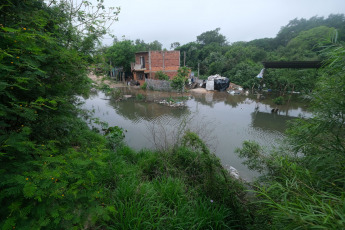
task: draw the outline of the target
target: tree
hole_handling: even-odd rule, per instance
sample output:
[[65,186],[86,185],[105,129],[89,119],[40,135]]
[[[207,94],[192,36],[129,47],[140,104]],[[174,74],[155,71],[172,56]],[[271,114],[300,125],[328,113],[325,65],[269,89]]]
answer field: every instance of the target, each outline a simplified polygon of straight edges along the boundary
[[335,29],[324,26],[319,26],[321,27],[316,27],[309,30],[303,31],[299,33],[296,37],[290,40],[286,47],[287,51],[285,55],[289,57],[289,60],[317,60],[319,51],[322,49],[320,45],[329,39],[334,30]]
[[135,62],[135,54],[138,50],[138,49],[133,43],[131,40],[124,40],[122,41],[114,43],[111,47],[110,46],[106,52],[106,56],[113,66],[122,67],[123,67],[124,71],[128,73],[132,72],[131,71],[131,62]]
[[[208,75],[217,73],[226,76],[240,85],[244,84],[255,83],[255,77],[262,67],[263,61],[324,60],[320,53],[319,42],[327,38],[332,30],[333,27],[339,30],[338,39],[342,39],[345,30],[343,24],[345,16],[341,15],[330,15],[326,20],[322,17],[313,17],[309,19],[295,19],[290,21],[287,25],[282,27],[276,38],[268,38],[258,39],[248,42],[236,42],[228,45],[225,37],[219,33],[221,29],[217,28],[215,30],[207,31],[197,36],[197,41],[188,43],[175,48],[181,52],[181,66],[184,64],[195,71],[199,70],[201,75]],[[271,70],[267,72],[266,84],[272,87],[282,88],[282,91],[287,90],[301,90],[308,92],[314,87],[317,75],[314,70],[290,71]]]
[[155,78],[161,80],[169,80],[169,76],[167,75],[162,71],[157,71],[155,74]]
[[180,50],[181,59],[180,57],[181,62],[180,65],[183,66],[184,58],[184,53],[186,53],[186,65],[192,68],[193,69],[197,69],[198,67],[198,63],[200,60],[199,56],[201,47],[201,45],[195,42],[190,42],[177,48],[177,50]]
[[175,50],[177,48],[181,46],[179,42],[173,42],[175,43],[171,43],[170,49]]
[[159,51],[163,50],[162,49],[162,44],[156,40],[148,44],[148,50]]
[[128,40],[124,38],[122,41],[117,41],[119,40],[114,41],[113,45],[107,49],[106,54],[108,64],[110,61],[112,65],[115,66],[119,67],[123,67],[125,72],[130,73],[131,73],[131,63],[136,61],[135,60],[135,54],[136,52],[140,52],[152,50],[162,50],[162,44],[157,41],[155,41],[151,43],[145,43],[144,40],[136,39],[135,41],[129,40]]
[[250,168],[262,172],[263,174],[258,184],[254,185],[257,196],[255,207],[259,212],[257,226],[268,225],[270,229],[294,229],[298,228],[311,229],[315,227],[327,229],[342,229],[345,225],[343,207],[345,193],[343,188],[345,181],[344,173],[345,151],[345,132],[344,121],[345,109],[344,104],[345,96],[344,92],[345,80],[344,64],[345,58],[345,48],[343,43],[335,43],[324,50],[323,53],[327,58],[326,64],[322,72],[323,76],[319,80],[315,89],[311,95],[312,99],[313,116],[308,119],[297,119],[288,132],[288,143],[270,154],[266,153],[258,144],[251,142],[244,142],[242,149],[237,150],[240,156],[246,158],[245,163]]
[[333,27],[340,30],[339,38],[344,39],[344,26],[345,18],[343,14],[338,14],[334,15],[332,14],[326,19],[319,17],[315,16],[308,19],[301,18],[301,19],[296,18],[290,21],[287,25],[282,27],[278,33],[275,39],[275,49],[279,46],[286,46],[289,42],[291,40],[297,36],[300,32],[312,29],[313,28],[321,26]]
[[[97,200],[100,182],[101,174],[105,173],[103,162],[105,154],[92,145],[99,140],[80,119],[74,104],[77,100],[76,95],[87,93],[90,88],[90,81],[87,77],[88,58],[94,49],[94,44],[106,28],[96,22],[87,21],[87,17],[97,20],[93,15],[84,16],[86,22],[80,27],[76,24],[84,11],[71,5],[73,1],[9,0],[0,2],[0,132],[0,206],[0,229],[57,229],[86,228],[108,215],[108,210],[101,215],[99,211],[100,204]],[[85,149],[86,138],[90,144],[90,149]],[[90,216],[98,216],[91,224]],[[86,31],[93,26],[96,32]],[[102,8],[101,2],[98,8]]]
[[214,30],[208,31],[203,33],[198,36],[197,37],[197,42],[202,45],[207,45],[212,43],[216,43],[220,45],[221,46],[227,45],[227,41],[225,36],[219,33],[220,29],[221,28],[217,28]]
[[187,81],[190,70],[186,67],[181,67],[178,69],[178,73],[171,81],[171,87],[176,90],[182,93],[183,93],[184,88],[186,81]]

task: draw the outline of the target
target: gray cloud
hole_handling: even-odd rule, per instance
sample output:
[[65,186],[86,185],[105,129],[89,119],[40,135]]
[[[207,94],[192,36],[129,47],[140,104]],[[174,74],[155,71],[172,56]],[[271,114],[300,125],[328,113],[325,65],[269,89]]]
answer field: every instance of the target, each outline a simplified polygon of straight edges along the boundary
[[[196,40],[196,36],[204,32],[220,27],[222,34],[226,36],[229,42],[244,41],[268,37],[275,37],[281,27],[286,25],[289,21],[295,18],[309,18],[313,16],[322,16],[326,17],[331,14],[345,13],[345,0],[231,0],[120,0],[116,1],[110,0],[105,0],[106,6],[121,6],[121,12],[119,16],[119,21],[113,24],[111,28],[113,34],[120,39],[124,34],[127,39],[135,40],[139,38],[147,42],[151,42],[157,40],[162,43],[164,47],[169,49],[172,42],[179,42],[183,44]],[[104,39],[105,44],[110,45],[113,41],[110,39]]]

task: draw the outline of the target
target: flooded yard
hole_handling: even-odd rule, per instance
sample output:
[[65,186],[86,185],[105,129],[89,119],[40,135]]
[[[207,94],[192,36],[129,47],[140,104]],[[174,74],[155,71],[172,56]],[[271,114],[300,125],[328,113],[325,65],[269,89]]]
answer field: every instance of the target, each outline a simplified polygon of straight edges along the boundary
[[[107,123],[111,126],[119,126],[126,130],[125,142],[131,147],[137,150],[145,148],[163,148],[180,138],[179,131],[189,129],[199,134],[208,144],[224,165],[233,166],[239,171],[241,177],[250,181],[256,174],[243,165],[235,153],[235,149],[241,146],[244,140],[253,140],[265,146],[271,146],[283,138],[289,121],[300,116],[305,117],[311,116],[306,107],[307,102],[297,102],[292,100],[281,107],[274,105],[270,96],[266,96],[264,100],[258,101],[255,95],[231,95],[225,92],[191,93],[185,93],[184,96],[188,95],[190,99],[185,102],[185,106],[176,108],[157,103],[157,101],[170,97],[175,98],[180,95],[165,92],[147,91],[132,87],[121,88],[123,94],[133,96],[118,102],[100,91],[95,92],[89,97],[84,100],[83,108],[94,112],[94,116]],[[279,109],[277,113],[270,113],[274,107]]]

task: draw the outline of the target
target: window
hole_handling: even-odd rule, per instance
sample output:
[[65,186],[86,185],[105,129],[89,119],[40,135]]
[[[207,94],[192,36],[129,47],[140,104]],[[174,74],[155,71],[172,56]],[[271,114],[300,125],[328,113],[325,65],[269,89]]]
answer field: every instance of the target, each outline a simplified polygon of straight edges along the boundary
[[143,56],[140,57],[140,62],[141,68],[145,68],[145,60]]

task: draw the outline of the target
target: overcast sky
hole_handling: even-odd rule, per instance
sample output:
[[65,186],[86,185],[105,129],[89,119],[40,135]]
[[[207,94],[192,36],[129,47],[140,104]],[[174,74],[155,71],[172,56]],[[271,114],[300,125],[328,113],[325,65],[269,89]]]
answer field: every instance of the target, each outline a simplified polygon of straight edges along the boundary
[[[185,44],[192,41],[196,41],[196,37],[202,33],[217,28],[221,28],[220,33],[226,36],[228,42],[245,41],[249,41],[261,38],[274,38],[282,26],[287,25],[289,21],[295,18],[309,18],[317,15],[326,17],[330,14],[345,13],[345,0],[105,0],[106,6],[121,6],[121,11],[119,17],[119,21],[114,23],[111,28],[111,33],[121,39],[123,35],[129,40],[142,39],[147,43],[157,40],[163,44],[163,48],[170,49],[170,44],[174,42],[179,42]],[[112,40],[108,35],[104,42],[107,46],[112,44]]]

